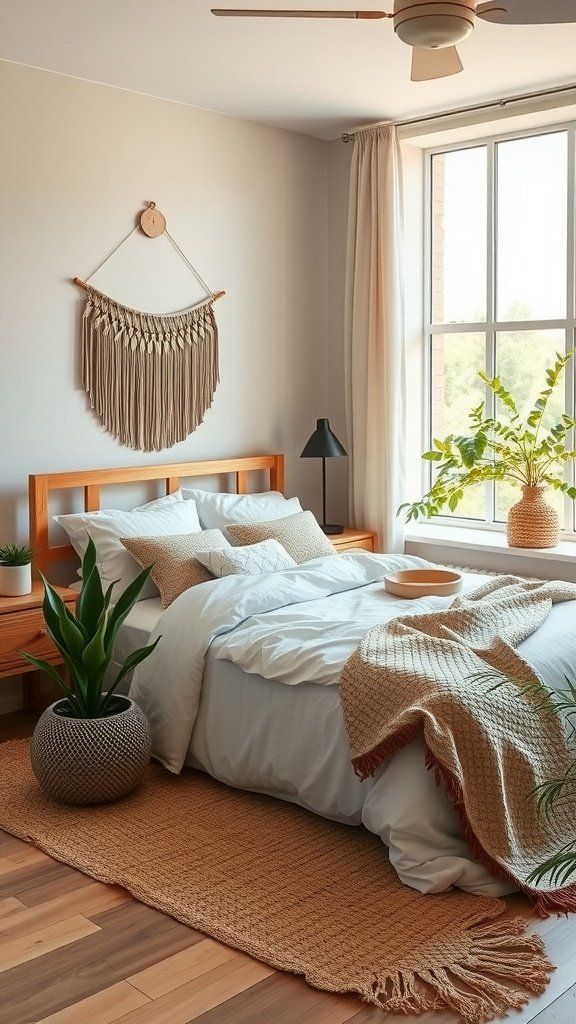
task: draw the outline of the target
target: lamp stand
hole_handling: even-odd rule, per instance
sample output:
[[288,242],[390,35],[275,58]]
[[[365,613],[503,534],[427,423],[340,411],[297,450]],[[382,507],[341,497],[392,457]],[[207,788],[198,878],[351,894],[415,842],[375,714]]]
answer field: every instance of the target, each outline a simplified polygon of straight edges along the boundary
[[326,524],[326,461],[325,457],[322,457],[322,522],[321,527],[324,533],[328,535],[335,535],[343,533],[343,526],[334,524]]

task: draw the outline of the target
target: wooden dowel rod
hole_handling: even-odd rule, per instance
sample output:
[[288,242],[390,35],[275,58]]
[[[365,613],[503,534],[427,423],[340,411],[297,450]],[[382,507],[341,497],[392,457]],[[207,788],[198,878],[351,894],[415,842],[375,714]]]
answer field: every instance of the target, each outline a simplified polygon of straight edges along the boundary
[[[78,277],[74,277],[71,282],[87,291],[88,286],[85,281]],[[215,301],[222,297],[226,294],[225,290],[217,291],[213,296],[213,301]]]

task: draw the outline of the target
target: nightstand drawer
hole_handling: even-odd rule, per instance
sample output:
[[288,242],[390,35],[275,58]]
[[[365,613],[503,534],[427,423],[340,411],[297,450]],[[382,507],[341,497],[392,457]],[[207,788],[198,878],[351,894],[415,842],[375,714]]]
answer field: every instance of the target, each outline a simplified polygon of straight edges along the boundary
[[338,553],[349,551],[356,549],[363,549],[371,552],[375,552],[376,542],[376,534],[368,530],[345,527],[340,534],[334,535],[330,535],[329,538],[336,549]]
[[347,543],[338,543],[337,548],[338,552],[357,549],[364,549],[373,552],[374,550],[374,539],[370,537],[365,538]]
[[22,657],[19,651],[23,650],[37,657],[47,660],[59,660],[60,656],[47,633],[41,607],[1,616],[0,645],[0,672],[4,672],[8,669],[13,669],[15,674],[24,671],[28,671],[32,668]]

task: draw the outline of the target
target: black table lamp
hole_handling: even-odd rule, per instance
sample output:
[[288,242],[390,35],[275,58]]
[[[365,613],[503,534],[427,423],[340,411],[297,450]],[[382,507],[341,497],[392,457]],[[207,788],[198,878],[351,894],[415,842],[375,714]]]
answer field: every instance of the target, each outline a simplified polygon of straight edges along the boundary
[[326,534],[333,535],[343,533],[343,526],[326,523],[326,476],[325,459],[331,457],[339,457],[346,456],[347,452],[332,431],[327,418],[322,418],[317,420],[316,428],[301,453],[301,458],[322,458],[322,520],[321,527]]

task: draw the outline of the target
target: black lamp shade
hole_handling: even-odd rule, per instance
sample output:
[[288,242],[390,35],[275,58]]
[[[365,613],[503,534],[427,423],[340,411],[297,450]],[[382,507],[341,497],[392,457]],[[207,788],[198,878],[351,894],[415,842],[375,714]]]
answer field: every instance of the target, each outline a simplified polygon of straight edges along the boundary
[[343,526],[326,523],[326,475],[325,458],[347,456],[346,451],[331,429],[327,418],[322,418],[317,420],[316,428],[304,447],[300,457],[305,458],[322,458],[322,528],[326,534],[339,534],[343,532]]
[[304,458],[313,457],[339,457],[347,455],[345,449],[330,428],[328,418],[322,418],[317,420],[316,428],[304,447],[300,457]]

